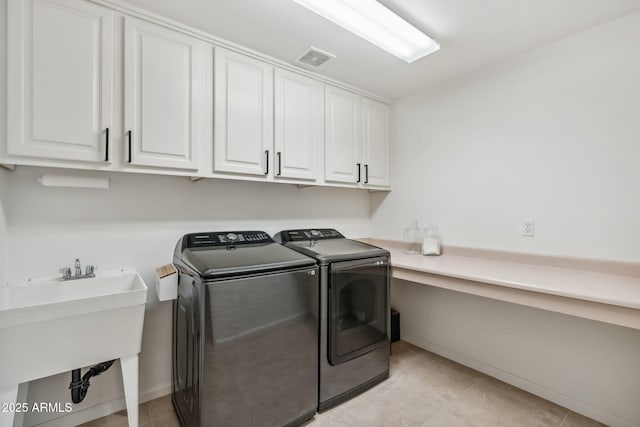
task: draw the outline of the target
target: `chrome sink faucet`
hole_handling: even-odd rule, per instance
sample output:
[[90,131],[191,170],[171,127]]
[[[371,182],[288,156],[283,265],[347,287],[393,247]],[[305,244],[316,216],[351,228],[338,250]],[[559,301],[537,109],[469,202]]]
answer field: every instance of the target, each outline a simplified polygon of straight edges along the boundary
[[74,272],[73,276],[70,267],[64,267],[60,270],[61,276],[61,280],[65,281],[68,280],[82,279],[87,278],[91,278],[95,277],[95,265],[87,265],[85,269],[85,273],[83,275],[80,260],[76,257],[74,264]]
[[78,258],[76,258],[75,261],[74,265],[75,269],[74,276],[77,276],[75,277],[82,275],[82,271],[80,262]]

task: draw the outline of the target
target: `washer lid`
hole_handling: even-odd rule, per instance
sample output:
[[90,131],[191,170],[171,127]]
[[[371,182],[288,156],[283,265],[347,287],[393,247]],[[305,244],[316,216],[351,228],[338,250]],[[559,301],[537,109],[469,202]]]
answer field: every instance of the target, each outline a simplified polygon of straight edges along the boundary
[[204,278],[217,278],[241,275],[315,265],[315,260],[275,243],[261,244],[223,248],[188,248],[183,250],[181,256],[182,260]]
[[199,275],[205,278],[217,278],[242,275],[314,265],[314,260],[282,246],[276,243],[263,231],[235,231],[231,232],[212,232],[187,234],[178,242],[174,256],[175,261],[184,265]]
[[373,257],[378,256],[388,256],[389,252],[384,249],[358,241],[345,238],[337,238],[337,239],[293,241],[286,243],[286,246],[306,255],[313,257],[324,264],[347,259],[356,259]]

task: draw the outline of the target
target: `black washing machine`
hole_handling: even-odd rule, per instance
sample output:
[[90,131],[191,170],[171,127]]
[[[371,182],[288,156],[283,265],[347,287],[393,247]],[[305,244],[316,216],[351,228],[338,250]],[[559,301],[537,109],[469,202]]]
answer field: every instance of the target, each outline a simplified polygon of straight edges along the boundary
[[172,401],[181,424],[185,427],[228,426],[291,426],[300,424],[314,415],[317,407],[318,353],[318,268],[314,260],[274,242],[266,233],[259,231],[213,232],[188,234],[178,241],[173,261],[179,271],[178,296],[174,306]]
[[274,237],[289,248],[316,259],[320,267],[320,290],[319,379],[318,411],[325,410],[359,394],[387,378],[389,374],[390,343],[388,334],[389,328],[389,285],[390,279],[389,252],[384,249],[346,238],[334,229],[283,230]]

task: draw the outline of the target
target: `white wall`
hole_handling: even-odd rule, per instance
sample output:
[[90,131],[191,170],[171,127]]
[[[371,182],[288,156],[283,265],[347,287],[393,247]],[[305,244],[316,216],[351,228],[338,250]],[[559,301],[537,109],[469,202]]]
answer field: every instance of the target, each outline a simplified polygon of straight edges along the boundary
[[[42,187],[35,181],[42,172],[41,168],[19,167],[17,171],[5,174],[11,191],[6,199],[8,210],[10,279],[55,275],[60,267],[70,266],[77,256],[83,264],[92,263],[105,270],[131,266],[137,268],[149,287],[140,366],[140,391],[143,398],[152,398],[170,392],[171,330],[171,303],[158,302],[153,289],[154,269],[171,261],[175,244],[182,235],[189,232],[223,230],[262,229],[272,234],[282,229],[294,227],[335,227],[350,236],[369,236],[369,195],[364,191],[344,189],[314,188],[301,189],[290,185],[214,180],[190,182],[188,178],[129,174],[110,174],[112,188],[108,190],[53,188]],[[119,399],[122,395],[120,371],[117,366],[94,380],[86,400],[76,410]],[[29,402],[69,402],[69,373],[31,382],[29,390]],[[30,414],[25,420],[27,426],[51,418],[52,414]],[[83,172],[43,170],[47,173],[79,174]]]
[[[634,14],[529,52],[441,88],[399,100],[394,106],[392,124],[392,167],[394,192],[372,195],[372,231],[375,237],[401,239],[403,229],[414,218],[439,225],[445,244],[575,256],[640,261],[640,162],[640,49],[640,14]],[[401,281],[393,281],[392,303],[401,313],[402,338],[456,360],[614,426],[640,426],[640,361],[640,331]],[[523,218],[535,218],[535,238],[520,237],[519,226]]]
[[[392,124],[392,153],[393,193],[372,196],[372,228],[377,237],[400,239],[404,228],[414,218],[439,225],[445,244],[531,252],[640,261],[640,199],[638,195],[640,147],[640,86],[637,79],[640,74],[640,14],[636,13],[569,38],[537,49],[443,87],[399,100],[394,104]],[[525,218],[535,218],[535,238],[520,236],[520,221]]]

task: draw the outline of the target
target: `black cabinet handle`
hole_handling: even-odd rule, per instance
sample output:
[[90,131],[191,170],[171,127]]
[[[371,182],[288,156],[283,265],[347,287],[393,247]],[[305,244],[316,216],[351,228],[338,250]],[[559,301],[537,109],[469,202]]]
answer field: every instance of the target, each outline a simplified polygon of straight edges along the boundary
[[265,150],[266,162],[265,175],[268,175],[269,171],[269,150]]
[[278,169],[277,176],[281,176],[282,167],[281,164],[281,152],[277,152],[278,162]]
[[105,162],[109,162],[109,129],[108,126],[105,130]]
[[132,161],[132,130],[130,130],[127,132],[128,136],[128,163],[131,163]]
[[358,173],[358,177],[356,182],[359,183],[361,182],[361,164],[359,163],[357,163]]
[[365,166],[365,179],[364,183],[366,184],[370,181],[369,180],[368,164],[363,165]]

